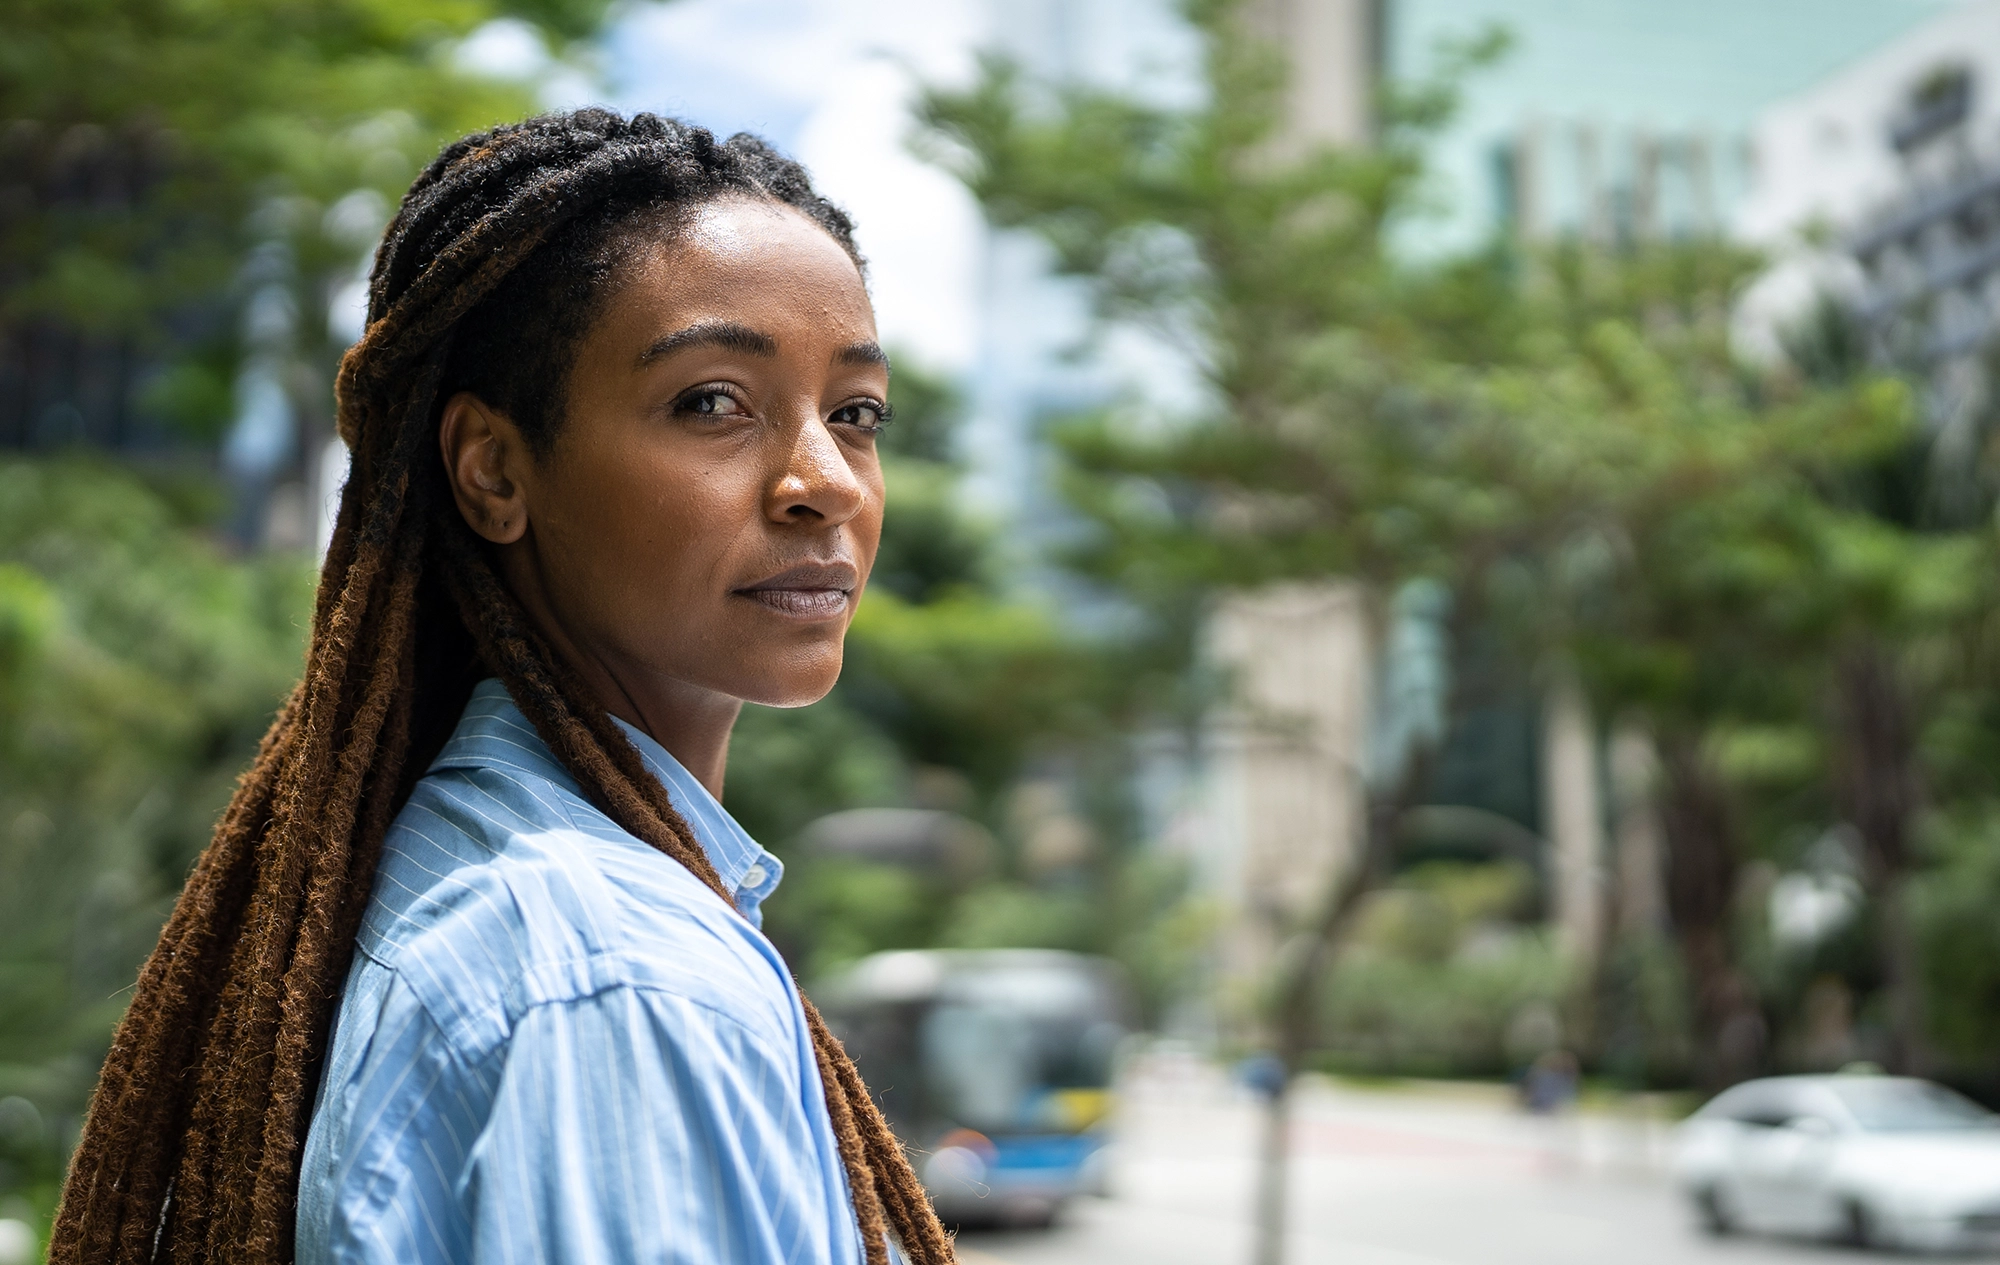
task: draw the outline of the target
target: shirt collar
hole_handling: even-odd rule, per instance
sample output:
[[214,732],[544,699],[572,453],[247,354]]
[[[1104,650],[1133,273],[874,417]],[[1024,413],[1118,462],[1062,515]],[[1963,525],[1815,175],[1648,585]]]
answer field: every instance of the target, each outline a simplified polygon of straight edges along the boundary
[[665,786],[672,802],[694,832],[727,889],[738,892],[738,902],[746,911],[769,895],[782,875],[782,864],[748,834],[725,808],[674,756],[643,731],[614,717],[640,754],[647,767]]
[[[649,769],[663,784],[673,805],[691,829],[726,890],[736,893],[738,908],[755,923],[761,923],[760,905],[777,887],[783,872],[782,863],[753,839],[702,784],[666,749],[641,730],[614,717]],[[533,773],[572,788],[576,780],[557,761],[497,678],[487,678],[476,685],[458,726],[431,767],[432,772],[443,768],[500,765]]]

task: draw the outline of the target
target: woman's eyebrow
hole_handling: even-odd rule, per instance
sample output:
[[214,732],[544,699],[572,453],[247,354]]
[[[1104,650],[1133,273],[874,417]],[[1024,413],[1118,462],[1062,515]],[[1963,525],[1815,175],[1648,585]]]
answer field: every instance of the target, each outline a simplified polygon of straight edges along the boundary
[[759,356],[773,356],[779,348],[774,338],[733,321],[703,321],[655,339],[638,357],[637,367],[642,368],[656,360],[693,346],[712,346]]
[[869,339],[850,344],[836,351],[833,358],[835,364],[847,366],[876,366],[889,367],[889,358],[879,344]]

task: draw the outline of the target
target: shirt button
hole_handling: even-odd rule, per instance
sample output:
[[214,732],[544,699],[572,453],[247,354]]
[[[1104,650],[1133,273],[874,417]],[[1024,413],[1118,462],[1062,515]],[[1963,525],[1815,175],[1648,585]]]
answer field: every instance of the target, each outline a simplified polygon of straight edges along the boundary
[[741,886],[745,888],[754,888],[762,884],[766,877],[766,870],[760,863],[752,865],[744,874]]

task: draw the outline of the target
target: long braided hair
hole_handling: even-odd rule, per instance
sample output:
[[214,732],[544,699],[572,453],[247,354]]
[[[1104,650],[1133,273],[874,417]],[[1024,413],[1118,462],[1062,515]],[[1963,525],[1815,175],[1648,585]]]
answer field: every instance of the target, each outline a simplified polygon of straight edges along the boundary
[[[859,262],[847,217],[813,191],[803,170],[748,135],[718,142],[708,131],[657,117],[582,110],[474,134],[448,148],[416,179],[376,254],[366,335],[345,357],[338,378],[339,426],[353,459],[319,586],[304,677],[270,729],[166,925],[108,1054],[66,1185],[51,1244],[51,1262],[283,1262],[291,1258],[300,1158],[321,1058],[386,829],[483,675],[497,675],[552,751],[604,813],[730,899],[692,833],[623,733],[541,638],[452,502],[437,445],[438,414],[450,390],[478,386],[493,406],[515,410],[532,447],[544,444],[560,409],[568,355],[630,240],[719,197],[748,196],[791,206],[821,226]],[[868,1263],[886,1265],[891,1232],[914,1265],[952,1262],[952,1245],[852,1063],[808,1001],[804,1008]]]

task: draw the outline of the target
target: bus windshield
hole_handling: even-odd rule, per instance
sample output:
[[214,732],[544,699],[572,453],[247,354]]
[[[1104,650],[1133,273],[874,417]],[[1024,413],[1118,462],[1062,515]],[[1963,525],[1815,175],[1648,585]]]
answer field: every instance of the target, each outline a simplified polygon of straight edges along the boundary
[[893,951],[867,957],[830,982],[823,993],[826,1017],[857,1062],[894,1127],[926,1145],[940,1131],[963,1127],[989,1134],[1076,1134],[1095,1127],[1107,1110],[1117,1048],[1127,1031],[1128,997],[1117,966],[1103,959],[1047,950]]
[[1051,1091],[1101,1090],[1110,1084],[1113,1056],[1123,1028],[1107,1016],[1101,987],[1089,977],[1073,971],[1031,968],[969,971],[954,977],[935,1007],[924,1018],[921,1036],[927,1079],[938,1106],[949,1116],[975,1129],[1002,1131],[1046,1125]]

